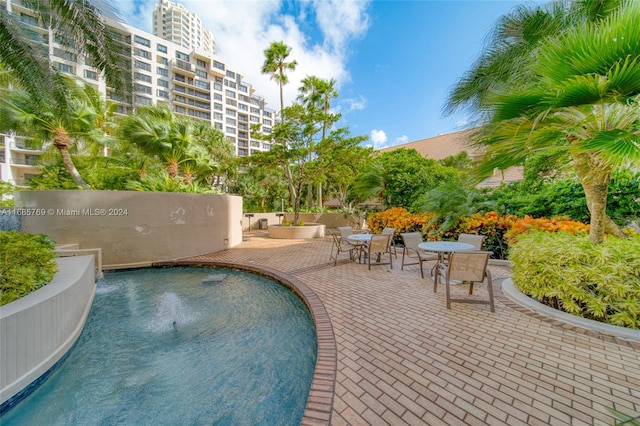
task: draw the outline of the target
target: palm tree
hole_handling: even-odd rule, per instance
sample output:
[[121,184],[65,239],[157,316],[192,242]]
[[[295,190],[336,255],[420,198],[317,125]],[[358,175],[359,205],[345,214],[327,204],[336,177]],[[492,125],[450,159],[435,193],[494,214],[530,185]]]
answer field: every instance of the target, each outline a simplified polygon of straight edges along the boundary
[[286,61],[291,52],[291,47],[287,46],[282,40],[278,42],[272,42],[269,47],[264,51],[265,59],[262,69],[262,74],[271,74],[271,79],[275,80],[279,83],[280,93],[280,101],[281,107],[280,112],[281,118],[281,122],[284,123],[284,116],[283,112],[284,108],[283,89],[283,85],[288,84],[288,78],[286,74],[288,70],[292,71],[296,69],[297,63],[294,59],[291,63]]
[[[591,217],[590,240],[595,243],[602,242],[605,231],[620,235],[620,231],[606,214],[607,191],[611,173],[616,167],[640,163],[640,15],[635,2],[600,2],[607,7],[594,8],[584,4],[589,2],[553,3],[550,9],[538,8],[530,10],[518,9],[518,13],[502,19],[501,23],[509,22],[511,29],[519,29],[520,38],[509,38],[511,33],[503,30],[480,60],[478,65],[461,80],[449,99],[449,107],[468,106],[482,113],[485,119],[484,127],[474,136],[474,140],[488,148],[479,170],[487,172],[497,167],[502,169],[522,162],[534,152],[561,148],[569,152],[575,170],[584,190]],[[537,18],[549,24],[534,37],[527,39],[526,23]],[[494,82],[490,82],[489,73],[496,69]],[[512,49],[499,50],[513,40]]]
[[53,146],[58,149],[65,167],[78,186],[84,189],[90,189],[77,170],[73,162],[70,152],[75,142],[91,136],[95,133],[96,112],[91,106],[84,90],[72,80],[65,78],[65,92],[68,96],[60,103],[41,104],[28,93],[24,88],[18,87],[12,90],[2,89],[0,99],[0,129],[18,132],[31,137],[44,143],[51,141]]
[[[87,0],[21,0],[22,4],[33,11],[38,24],[53,31],[57,40],[65,44],[66,48],[86,56],[89,62],[106,76],[107,84],[123,93],[127,90],[123,84],[123,66],[113,42],[107,35],[102,13],[116,14],[111,0],[102,0],[98,2]],[[23,87],[38,105],[55,101],[59,104],[63,104],[67,98],[64,93],[66,86],[59,72],[49,65],[48,46],[44,46],[38,41],[32,39],[32,32],[21,21],[19,15],[11,13],[3,6],[0,10],[0,63],[12,71],[19,85]]]
[[211,153],[225,151],[219,147],[223,142],[221,133],[211,128],[209,124],[174,115],[167,104],[162,103],[155,106],[147,106],[138,108],[134,114],[123,119],[120,123],[117,137],[127,144],[132,145],[151,158],[156,158],[164,165],[168,175],[171,179],[181,176],[186,185],[197,179],[202,184],[212,184],[208,180],[212,174],[217,173],[219,164]]

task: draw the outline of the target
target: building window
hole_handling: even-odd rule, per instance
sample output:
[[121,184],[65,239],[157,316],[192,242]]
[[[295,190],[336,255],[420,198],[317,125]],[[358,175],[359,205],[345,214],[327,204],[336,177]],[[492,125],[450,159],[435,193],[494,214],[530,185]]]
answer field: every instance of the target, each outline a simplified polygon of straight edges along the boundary
[[157,92],[157,96],[159,97],[168,99],[169,97],[169,93],[166,91],[158,89]]
[[236,87],[236,83],[232,81],[228,80],[225,79],[224,82],[226,86],[230,87],[235,89]]
[[236,125],[236,120],[232,118],[226,118],[226,124],[234,126]]
[[196,87],[197,87],[208,90],[210,89],[209,83],[208,82],[196,80],[194,83]]
[[152,79],[151,76],[150,76],[137,72],[134,73],[134,78],[139,81],[148,82],[146,83],[151,83]]
[[216,61],[214,61],[213,66],[216,68],[224,71],[225,69],[225,65],[223,63]]
[[226,104],[231,106],[235,107],[237,106],[237,102],[235,100],[231,99],[226,99]]
[[265,119],[263,120],[263,124],[271,126],[272,124],[271,120]]
[[135,62],[135,66],[136,68],[148,71],[151,71],[151,65],[147,63],[140,61],[136,60]]
[[135,84],[135,89],[136,91],[148,94],[151,94],[151,87],[145,85],[139,84]]
[[219,83],[214,83],[214,89],[217,90],[222,91],[222,85]]
[[214,93],[214,100],[217,100],[222,101],[223,99],[222,95],[218,93]]
[[235,79],[236,76],[235,73],[229,70],[227,70],[226,73],[227,77],[229,77]]
[[226,115],[227,115],[235,117],[236,115],[236,111],[228,109],[226,109]]
[[234,127],[230,127],[228,126],[225,128],[226,132],[226,133],[235,134],[236,134],[236,129]]
[[243,85],[239,85],[239,90],[242,92],[247,93],[248,91],[248,90],[247,86]]
[[179,59],[186,61],[189,61],[189,55],[188,55],[184,53],[176,51],[176,57]]
[[223,129],[223,124],[220,122],[215,122],[214,125],[215,128],[221,130]]
[[135,54],[146,59],[151,59],[151,52],[141,49],[136,48],[135,50]]
[[161,68],[157,68],[157,74],[163,76],[168,77],[169,71],[168,73],[168,69]]
[[223,108],[222,104],[216,103],[214,103],[214,110],[217,110],[222,111],[223,109]]
[[149,98],[142,96],[136,95],[135,98],[136,103],[140,104],[149,105],[152,103],[150,98]]
[[214,113],[214,119],[217,120],[221,120],[223,119],[223,115],[221,113],[215,112]]
[[251,113],[256,114],[260,114],[260,109],[253,107],[250,108],[251,112]]
[[264,111],[263,115],[266,117],[272,117],[272,114],[270,112]]
[[158,44],[157,46],[157,50],[160,52],[165,53],[167,53],[167,47],[161,44]]
[[157,62],[163,65],[168,65],[168,59],[166,57],[158,56],[157,58]]
[[167,80],[159,79],[157,81],[158,86],[164,87],[167,88],[169,87],[169,82]]
[[241,110],[248,111],[248,106],[246,104],[238,103],[238,108]]
[[225,93],[226,96],[232,98],[234,98],[235,100],[236,94],[235,92],[230,90],[226,90]]
[[207,64],[206,62],[199,59],[197,59],[196,62],[197,66],[201,67],[202,68],[207,68]]
[[144,38],[137,35],[134,36],[134,41],[139,44],[143,45],[147,47],[150,47],[150,40]]
[[94,71],[89,70],[85,70],[84,73],[85,78],[93,80],[97,80],[97,73]]
[[73,74],[75,73],[74,68],[75,67],[62,63],[58,63],[58,69],[63,72]]
[[253,116],[254,115],[250,116],[250,121],[253,123],[259,123],[260,121],[259,117]]
[[196,75],[202,78],[208,78],[208,76],[207,72],[199,69],[196,69],[195,71]]

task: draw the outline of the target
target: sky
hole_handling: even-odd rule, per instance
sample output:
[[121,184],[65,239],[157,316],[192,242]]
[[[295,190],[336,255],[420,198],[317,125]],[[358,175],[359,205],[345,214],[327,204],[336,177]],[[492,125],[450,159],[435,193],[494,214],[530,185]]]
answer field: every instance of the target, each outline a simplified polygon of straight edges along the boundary
[[[264,59],[264,51],[272,41],[283,41],[292,48],[289,58],[297,60],[296,70],[288,74],[289,82],[284,88],[286,106],[297,98],[301,79],[311,75],[325,79],[335,78],[339,98],[332,100],[332,110],[343,115],[337,126],[349,128],[352,135],[366,135],[370,139],[365,144],[380,148],[401,144],[465,129],[475,118],[461,114],[444,117],[442,111],[450,90],[473,64],[483,49],[485,38],[498,19],[519,4],[527,3],[502,0],[354,0],[273,0],[177,0],[190,11],[197,14],[215,38],[219,57],[223,58],[229,67],[243,74],[244,80],[252,84],[258,94],[265,97],[270,107],[276,110],[280,108],[278,84],[260,72]],[[113,0],[123,20],[130,25],[151,33],[151,17],[158,0]]]

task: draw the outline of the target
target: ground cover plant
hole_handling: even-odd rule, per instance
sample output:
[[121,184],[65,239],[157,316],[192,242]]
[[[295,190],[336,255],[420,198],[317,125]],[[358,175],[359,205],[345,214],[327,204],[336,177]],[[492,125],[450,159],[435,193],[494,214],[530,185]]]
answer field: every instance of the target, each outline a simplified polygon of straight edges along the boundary
[[518,241],[510,248],[510,258],[513,264],[513,282],[524,293],[535,298],[542,303],[568,313],[590,319],[635,329],[640,329],[640,235],[636,234],[624,239],[613,237],[606,238],[602,244],[596,245],[589,241],[586,233],[571,234],[567,232],[554,232],[531,231],[518,237]]
[[42,287],[50,282],[57,270],[57,265],[54,260],[57,256],[54,251],[54,242],[46,236],[41,234],[23,234],[16,231],[0,231],[0,306],[4,305],[20,298]]

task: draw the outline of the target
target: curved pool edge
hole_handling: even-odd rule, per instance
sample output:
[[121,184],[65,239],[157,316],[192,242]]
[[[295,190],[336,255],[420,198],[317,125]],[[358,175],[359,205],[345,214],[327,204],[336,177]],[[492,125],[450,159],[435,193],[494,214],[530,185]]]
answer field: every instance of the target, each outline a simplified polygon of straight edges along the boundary
[[619,342],[621,340],[640,347],[640,331],[579,317],[547,306],[537,301],[520,291],[513,282],[510,277],[502,282],[502,293],[513,302],[520,306],[545,317],[553,321],[557,321],[582,330],[604,336],[608,336],[615,339]]
[[180,266],[212,266],[243,270],[271,278],[284,285],[300,297],[310,311],[316,332],[317,340],[317,355],[314,373],[302,420],[300,425],[330,425],[333,406],[337,368],[337,346],[330,317],[319,297],[302,281],[282,271],[272,268],[251,264],[208,260],[202,261],[177,260],[169,262],[156,262],[151,265],[155,267]]

